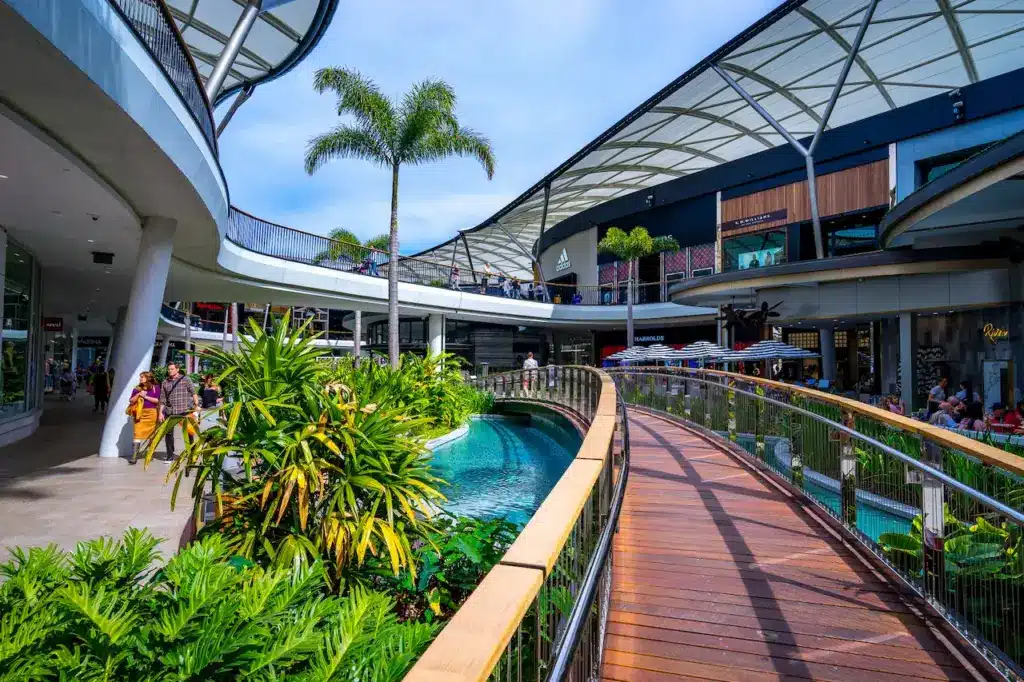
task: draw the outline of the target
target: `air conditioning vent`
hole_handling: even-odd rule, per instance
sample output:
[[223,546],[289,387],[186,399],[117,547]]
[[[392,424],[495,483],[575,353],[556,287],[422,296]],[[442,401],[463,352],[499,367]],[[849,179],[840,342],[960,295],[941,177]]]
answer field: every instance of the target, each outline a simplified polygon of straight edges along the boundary
[[115,254],[108,252],[103,252],[93,251],[92,254],[94,264],[112,265]]
[[693,270],[692,275],[693,278],[714,274],[714,268],[702,268]]

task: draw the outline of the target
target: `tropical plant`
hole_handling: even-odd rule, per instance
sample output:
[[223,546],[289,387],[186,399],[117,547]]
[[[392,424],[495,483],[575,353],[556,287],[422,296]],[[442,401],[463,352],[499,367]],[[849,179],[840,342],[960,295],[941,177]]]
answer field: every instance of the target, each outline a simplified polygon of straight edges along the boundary
[[909,533],[883,533],[879,537],[878,543],[888,559],[913,579],[926,582],[936,592],[933,596],[956,611],[959,616],[1019,664],[1024,662],[1024,635],[1018,627],[1024,615],[1024,529],[1010,522],[1000,521],[996,515],[977,515],[973,523],[960,521],[945,504],[944,509],[944,536],[942,540],[942,569],[938,570],[925,560],[924,528],[922,515],[915,516]]
[[200,534],[222,534],[231,550],[248,559],[275,566],[309,563],[321,556],[330,558],[334,578],[341,580],[347,567],[377,553],[386,557],[394,571],[413,566],[411,545],[428,529],[436,504],[444,499],[437,487],[443,482],[431,474],[430,457],[419,435],[433,423],[431,418],[418,414],[415,404],[382,400],[382,391],[323,381],[320,358],[326,352],[312,345],[316,335],[307,333],[308,323],[290,331],[287,313],[268,334],[253,321],[238,354],[208,347],[202,355],[219,373],[216,382],[225,389],[218,424],[200,432],[194,416],[170,417],[160,425],[145,455],[148,464],[161,437],[180,422],[184,426],[185,452],[172,466],[167,477],[176,479],[172,495],[172,506],[184,481],[191,475],[195,518],[202,521],[203,495],[211,492],[217,516]]
[[519,533],[516,525],[503,519],[485,521],[472,518],[444,515],[437,520],[427,541],[414,549],[419,570],[416,574],[404,569],[396,577],[380,559],[371,560],[353,577],[354,581],[395,596],[401,620],[415,620],[422,617],[429,622],[439,618],[446,619],[454,613],[489,571],[498,563]]
[[348,386],[356,393],[382,408],[394,407],[408,410],[423,418],[414,434],[427,438],[446,433],[466,422],[470,415],[490,412],[493,406],[493,395],[474,388],[465,382],[462,376],[463,359],[455,355],[445,353],[422,357],[407,353],[402,355],[397,369],[372,363],[361,363],[357,368],[349,359],[344,359],[327,371],[323,381]]
[[254,680],[319,680],[397,682],[430,642],[437,628],[427,623],[400,623],[394,614],[394,598],[356,587],[343,598],[328,594],[323,564],[265,569],[235,557],[222,537],[207,537],[185,548],[162,566],[158,566],[157,540],[144,531],[129,528],[119,542],[106,537],[81,543],[69,554],[54,547],[12,550],[12,559],[0,567],[0,681],[128,680],[140,682]]
[[[311,174],[332,159],[359,158],[391,170],[391,212],[388,247],[389,263],[397,263],[399,258],[398,213],[399,172],[402,165],[419,165],[458,155],[478,159],[489,179],[493,177],[495,162],[490,142],[474,130],[461,126],[456,115],[456,96],[453,88],[443,81],[428,79],[414,85],[399,102],[384,95],[374,83],[356,71],[343,68],[322,68],[314,76],[314,89],[321,94],[328,90],[336,94],[338,116],[352,116],[353,123],[341,123],[329,132],[313,137],[308,144],[305,159],[305,170]],[[394,368],[399,365],[398,308],[398,267],[388,267],[389,309],[388,342],[390,361]]]
[[359,239],[353,232],[344,228],[336,228],[327,235],[330,242],[327,248],[316,255],[314,259],[314,263],[321,263],[325,261],[331,261],[346,260],[354,262],[362,261],[364,250]]
[[617,227],[610,227],[604,237],[598,244],[598,252],[608,254],[628,263],[627,293],[627,347],[632,347],[634,343],[633,305],[634,301],[634,274],[636,261],[641,258],[662,252],[672,252],[680,250],[678,243],[673,237],[667,236],[651,237],[646,228],[637,226],[627,233]]
[[368,248],[380,251],[389,251],[390,239],[388,233],[382,233],[366,240],[363,245]]

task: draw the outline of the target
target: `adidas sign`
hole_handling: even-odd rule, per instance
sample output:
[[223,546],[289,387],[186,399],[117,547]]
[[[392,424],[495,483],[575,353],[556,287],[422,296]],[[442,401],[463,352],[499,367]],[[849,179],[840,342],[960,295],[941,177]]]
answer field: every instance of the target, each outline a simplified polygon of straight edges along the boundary
[[568,269],[571,267],[571,263],[565,248],[563,248],[559,257],[556,264],[556,271],[560,272]]

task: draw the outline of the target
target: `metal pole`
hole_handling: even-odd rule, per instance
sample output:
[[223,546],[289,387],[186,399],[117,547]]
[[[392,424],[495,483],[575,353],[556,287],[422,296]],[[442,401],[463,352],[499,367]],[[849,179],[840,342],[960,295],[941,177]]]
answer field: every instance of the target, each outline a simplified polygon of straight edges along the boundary
[[474,284],[476,284],[478,280],[477,279],[472,258],[464,232],[460,231],[459,234],[463,243],[465,249],[470,271]]
[[238,303],[231,303],[232,325],[232,349],[236,354],[239,350],[239,314]]
[[224,303],[224,307],[223,311],[224,317],[223,322],[222,345],[222,350],[226,352],[228,347],[229,315],[230,317],[229,308],[230,304]]
[[253,94],[255,89],[255,85],[248,85],[243,88],[232,102],[228,110],[218,125],[216,131],[216,137],[219,138],[223,131],[232,119],[238,108],[248,100]]
[[824,129],[827,124],[856,57],[879,0],[871,0],[865,11],[865,13],[855,38],[849,49],[848,55],[835,86],[829,101],[819,123],[818,127],[807,150],[809,155],[813,155]]
[[230,70],[262,8],[262,0],[247,0],[237,22],[206,83],[206,93],[210,103],[214,103]]
[[[509,238],[523,253],[529,257],[537,269],[542,283],[546,282],[542,267],[538,259],[534,256],[532,252],[524,248],[522,244],[503,226],[499,222],[492,223],[509,237]],[[550,302],[550,294],[545,284],[543,291],[546,302]]]
[[[543,236],[546,226],[548,212],[550,195],[550,181],[544,185],[544,196],[542,214],[539,237]],[[538,243],[539,245],[539,238]]]
[[805,158],[810,208],[815,244],[816,258],[821,260],[825,257],[817,196],[813,154],[831,115],[867,30],[879,0],[872,0],[867,7],[854,41],[851,46],[843,67],[809,147],[805,147],[798,141],[778,122],[718,64],[711,64],[712,69],[794,148]]

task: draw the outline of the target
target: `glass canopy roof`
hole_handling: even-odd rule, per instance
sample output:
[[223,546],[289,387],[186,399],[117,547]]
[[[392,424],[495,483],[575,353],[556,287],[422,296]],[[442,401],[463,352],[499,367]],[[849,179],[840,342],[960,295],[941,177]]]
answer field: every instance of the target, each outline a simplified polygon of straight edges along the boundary
[[[716,62],[797,139],[813,136],[869,4],[866,0],[790,0],[662,90],[487,221],[420,255],[440,262],[453,260],[468,269],[467,246],[477,270],[487,261],[494,268],[519,277],[532,276],[530,251],[540,236],[546,185],[550,186],[546,228],[603,202],[778,146],[787,142],[710,67]],[[1024,64],[1024,0],[880,0],[826,129],[831,129],[1019,68]]]
[[[316,45],[329,24],[339,0],[263,0],[261,14],[249,33],[240,53],[226,79],[218,99],[222,100],[246,85],[255,84],[281,75],[297,63]],[[246,4],[244,0],[165,0],[205,84]]]

